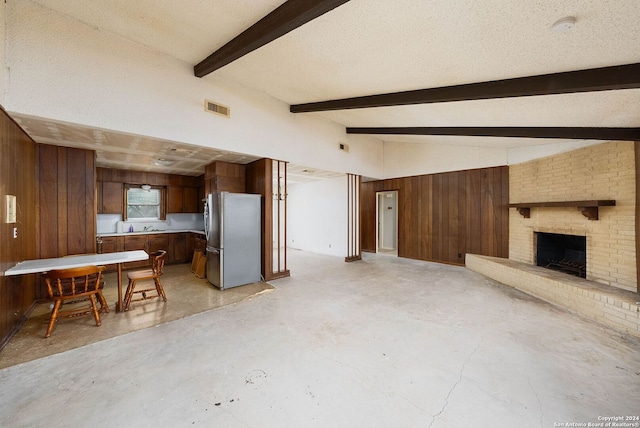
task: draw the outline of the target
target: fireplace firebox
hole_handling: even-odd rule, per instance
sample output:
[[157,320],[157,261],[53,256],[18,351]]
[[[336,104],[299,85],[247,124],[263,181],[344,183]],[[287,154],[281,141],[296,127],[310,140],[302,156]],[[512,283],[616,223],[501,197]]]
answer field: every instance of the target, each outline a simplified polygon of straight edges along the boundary
[[586,236],[580,236],[550,233],[536,232],[536,265],[584,278],[586,278]]

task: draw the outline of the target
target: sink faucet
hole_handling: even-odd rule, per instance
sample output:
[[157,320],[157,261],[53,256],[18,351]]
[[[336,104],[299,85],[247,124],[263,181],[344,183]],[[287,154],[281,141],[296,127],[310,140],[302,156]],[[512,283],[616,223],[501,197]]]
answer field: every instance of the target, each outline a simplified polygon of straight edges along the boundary
[[143,229],[143,231],[147,231],[150,230],[151,226],[145,226]]

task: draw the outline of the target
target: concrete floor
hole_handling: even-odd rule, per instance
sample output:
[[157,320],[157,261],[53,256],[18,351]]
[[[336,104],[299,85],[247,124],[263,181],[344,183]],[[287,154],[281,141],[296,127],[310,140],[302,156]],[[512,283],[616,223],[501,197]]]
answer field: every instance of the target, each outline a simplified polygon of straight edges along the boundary
[[447,427],[488,426],[551,427],[569,423],[596,423],[603,417],[640,415],[640,343],[462,268],[365,253],[363,262],[345,263],[342,259],[290,250],[289,261],[292,277],[272,282],[276,290],[251,299],[1,370],[0,378],[0,426],[110,426],[331,427]]

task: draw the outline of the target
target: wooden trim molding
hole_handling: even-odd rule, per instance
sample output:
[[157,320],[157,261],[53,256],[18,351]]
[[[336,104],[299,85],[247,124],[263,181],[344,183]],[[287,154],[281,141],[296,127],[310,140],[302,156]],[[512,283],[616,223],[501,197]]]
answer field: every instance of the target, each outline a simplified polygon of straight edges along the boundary
[[212,72],[261,47],[316,18],[345,3],[350,0],[288,0],[270,13],[202,61],[194,67],[194,73],[196,77],[203,77]]
[[291,105],[290,112],[297,113],[364,108],[445,102],[558,94],[640,88],[640,63],[530,76],[466,84],[364,96]]
[[640,138],[640,128],[626,128],[618,127],[614,128],[594,127],[347,127],[346,134],[370,134],[393,135],[430,135],[463,136],[510,137],[564,139],[579,139],[632,141]]

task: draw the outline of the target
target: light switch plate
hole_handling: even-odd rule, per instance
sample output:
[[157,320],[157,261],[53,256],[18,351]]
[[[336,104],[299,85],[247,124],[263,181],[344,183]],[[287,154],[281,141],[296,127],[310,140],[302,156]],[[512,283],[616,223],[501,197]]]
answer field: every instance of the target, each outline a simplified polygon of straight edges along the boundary
[[16,221],[16,196],[12,195],[6,195],[6,208],[5,223],[15,223]]

